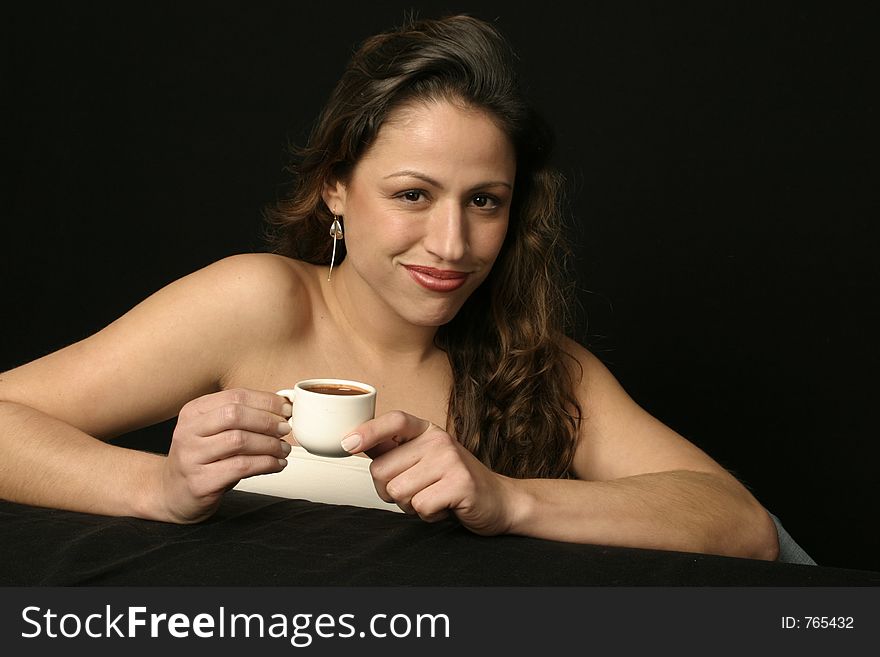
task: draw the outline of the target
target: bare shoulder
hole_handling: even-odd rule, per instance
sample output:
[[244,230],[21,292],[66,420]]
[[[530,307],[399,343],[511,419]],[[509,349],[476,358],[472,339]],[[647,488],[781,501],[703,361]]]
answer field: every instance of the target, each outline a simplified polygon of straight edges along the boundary
[[569,364],[578,399],[581,404],[585,416],[589,415],[589,419],[596,420],[601,419],[597,413],[607,408],[608,404],[614,402],[618,404],[632,402],[628,395],[605,364],[583,345],[569,338],[565,338],[563,342],[563,349],[571,358]]
[[695,445],[641,407],[628,393],[604,363],[583,346],[569,339],[564,345],[565,351],[571,355],[576,363],[573,374],[576,392],[582,411],[581,429],[573,467],[579,478],[593,480],[608,480],[652,472],[676,470],[691,470],[727,474],[725,470]]
[[189,400],[219,390],[226,375],[259,346],[286,341],[310,313],[306,268],[284,257],[267,254],[246,254],[225,258],[178,279],[155,292],[105,328],[83,340],[0,375],[0,399],[27,405],[66,421],[92,435],[106,437],[172,417]]
[[225,257],[193,273],[190,277],[208,285],[218,285],[231,294],[239,301],[248,296],[257,302],[263,302],[269,298],[299,294],[303,285],[301,263],[280,255],[265,253],[248,253]]
[[588,349],[576,341],[566,338],[563,344],[563,349],[571,358],[569,363],[576,396],[581,405],[582,415],[582,427],[592,435],[605,432],[608,428],[609,423],[620,423],[627,417],[641,410],[604,363]]
[[265,336],[275,330],[287,332],[296,328],[296,324],[306,318],[310,307],[309,298],[310,279],[306,264],[278,255],[266,253],[250,253],[226,257],[190,275],[187,292],[206,295],[215,312],[219,312],[241,328],[251,327]]

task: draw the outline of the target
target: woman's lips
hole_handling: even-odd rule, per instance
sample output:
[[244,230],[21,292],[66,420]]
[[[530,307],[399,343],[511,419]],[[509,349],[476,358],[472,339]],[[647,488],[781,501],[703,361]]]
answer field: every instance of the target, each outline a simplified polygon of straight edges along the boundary
[[414,281],[426,289],[437,292],[451,292],[461,287],[466,281],[469,273],[451,270],[442,270],[429,267],[409,265],[404,266]]

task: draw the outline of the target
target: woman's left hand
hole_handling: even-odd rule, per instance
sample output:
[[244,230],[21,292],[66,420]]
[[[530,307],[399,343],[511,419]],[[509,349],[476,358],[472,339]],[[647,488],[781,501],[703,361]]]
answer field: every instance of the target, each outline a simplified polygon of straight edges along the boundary
[[370,470],[378,494],[385,502],[396,503],[405,513],[417,515],[426,521],[433,522],[446,518],[451,511],[467,529],[481,535],[494,535],[508,532],[512,522],[514,489],[513,480],[490,470],[444,430],[428,421],[400,411],[392,411],[364,423],[345,439],[343,446],[351,453],[365,452],[373,458]]

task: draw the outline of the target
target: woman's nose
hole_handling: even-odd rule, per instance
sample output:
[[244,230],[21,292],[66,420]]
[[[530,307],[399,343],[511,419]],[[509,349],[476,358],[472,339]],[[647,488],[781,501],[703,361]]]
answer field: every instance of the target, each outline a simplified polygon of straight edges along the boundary
[[435,205],[429,218],[424,244],[427,250],[443,261],[454,262],[462,259],[468,251],[467,221],[464,209],[456,201]]

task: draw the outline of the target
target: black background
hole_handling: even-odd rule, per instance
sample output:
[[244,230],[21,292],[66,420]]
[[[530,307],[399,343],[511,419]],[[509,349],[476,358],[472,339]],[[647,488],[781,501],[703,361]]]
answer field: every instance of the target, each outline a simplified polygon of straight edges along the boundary
[[[461,10],[496,22],[515,44],[533,99],[557,130],[557,163],[568,179],[581,311],[577,336],[609,366],[635,400],[737,474],[818,562],[827,565],[880,570],[875,412],[878,330],[876,75],[878,60],[870,15],[850,6],[788,3],[742,7],[737,3],[589,3],[581,7],[550,3],[422,2],[414,6],[422,17]],[[3,336],[0,369],[7,369],[94,333],[164,284],[229,254],[260,250],[261,210],[284,184],[285,143],[302,140],[357,42],[399,22],[411,4],[402,2],[243,3],[41,4],[6,11],[3,85],[4,177],[2,275]],[[167,423],[140,440],[163,443],[171,435]]]

